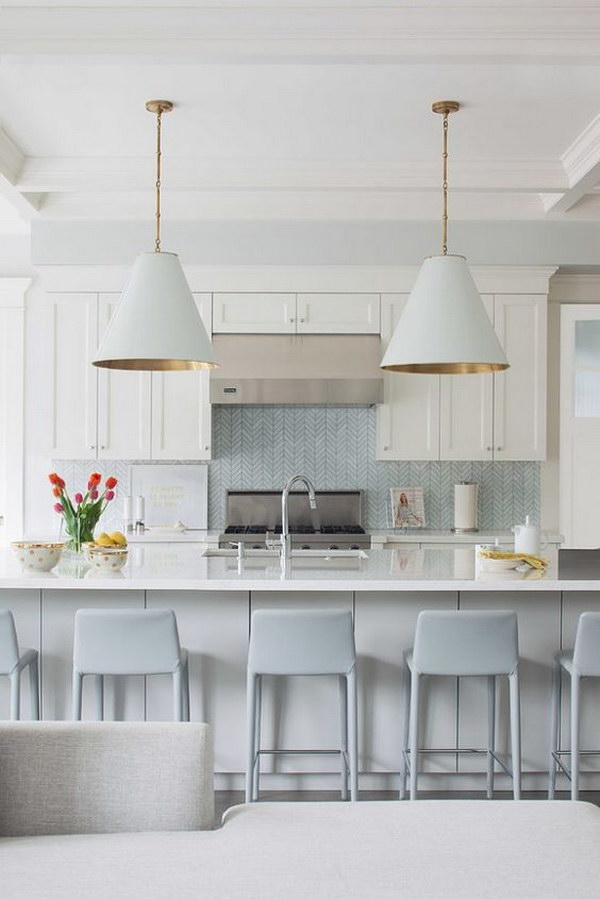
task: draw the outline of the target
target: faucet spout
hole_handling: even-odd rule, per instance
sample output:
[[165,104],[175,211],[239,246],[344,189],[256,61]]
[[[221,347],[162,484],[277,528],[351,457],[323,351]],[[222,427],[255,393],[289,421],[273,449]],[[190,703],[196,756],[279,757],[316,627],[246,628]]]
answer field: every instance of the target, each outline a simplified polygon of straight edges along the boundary
[[318,513],[316,495],[314,487],[311,481],[305,475],[293,475],[286,483],[282,492],[282,522],[281,545],[281,553],[282,569],[284,569],[291,553],[291,543],[289,531],[289,495],[295,484],[299,483],[304,485],[308,494],[309,507],[314,514],[313,519],[313,524],[316,530],[321,530],[320,518]]

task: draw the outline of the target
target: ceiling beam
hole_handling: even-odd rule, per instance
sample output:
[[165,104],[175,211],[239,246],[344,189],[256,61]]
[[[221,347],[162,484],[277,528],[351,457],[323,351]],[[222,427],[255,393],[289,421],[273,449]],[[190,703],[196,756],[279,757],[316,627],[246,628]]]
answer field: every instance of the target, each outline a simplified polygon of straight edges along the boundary
[[0,127],[0,194],[10,203],[21,216],[28,220],[32,219],[37,213],[40,203],[40,197],[36,195],[25,194],[16,185],[24,164],[25,158],[21,151]]
[[569,211],[584,197],[595,190],[600,181],[600,115],[598,115],[572,143],[561,157],[561,163],[564,169],[568,187],[566,191],[547,195],[541,199],[546,212],[561,213]]
[[323,6],[290,6],[180,7],[164,3],[163,7],[75,6],[3,6],[0,10],[0,54],[24,57],[52,56],[83,57],[87,56],[142,57],[164,61],[167,56],[199,64],[214,61],[335,62],[419,60],[480,63],[506,61],[534,64],[542,62],[582,64],[600,60],[600,10],[597,6],[573,6],[564,0],[562,6],[518,5],[505,6],[381,5],[368,4],[338,7],[323,2]]

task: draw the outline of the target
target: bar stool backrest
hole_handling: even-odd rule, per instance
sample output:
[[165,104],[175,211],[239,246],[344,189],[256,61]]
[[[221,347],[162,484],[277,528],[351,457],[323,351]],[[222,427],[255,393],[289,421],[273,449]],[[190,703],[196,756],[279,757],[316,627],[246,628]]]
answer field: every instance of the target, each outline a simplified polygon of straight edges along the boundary
[[518,645],[517,614],[513,611],[449,611],[433,610],[420,612],[417,621],[413,654],[413,665],[416,672],[423,674],[456,675],[490,675],[511,674],[518,666]]
[[586,676],[600,676],[600,612],[583,612],[579,618],[576,635],[573,659],[573,665],[579,674]]
[[351,612],[338,610],[257,610],[252,614],[248,664],[249,670],[256,673],[297,675],[308,674],[339,674],[349,672],[355,664],[356,659]]
[[13,615],[9,610],[0,611],[0,674],[9,674],[17,664],[19,659],[19,649]]
[[148,674],[174,672],[182,662],[176,618],[173,610],[80,609],[76,611],[73,658],[74,666],[80,673],[127,674]]

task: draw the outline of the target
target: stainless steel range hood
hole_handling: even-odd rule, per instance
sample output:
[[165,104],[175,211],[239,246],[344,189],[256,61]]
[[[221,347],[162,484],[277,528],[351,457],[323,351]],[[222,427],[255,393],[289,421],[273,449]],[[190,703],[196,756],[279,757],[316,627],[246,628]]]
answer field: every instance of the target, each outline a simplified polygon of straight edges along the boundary
[[212,404],[245,405],[306,405],[367,406],[383,402],[383,380],[380,365],[382,350],[379,335],[250,335],[234,334],[213,336],[214,353],[220,367],[211,373],[210,399]]

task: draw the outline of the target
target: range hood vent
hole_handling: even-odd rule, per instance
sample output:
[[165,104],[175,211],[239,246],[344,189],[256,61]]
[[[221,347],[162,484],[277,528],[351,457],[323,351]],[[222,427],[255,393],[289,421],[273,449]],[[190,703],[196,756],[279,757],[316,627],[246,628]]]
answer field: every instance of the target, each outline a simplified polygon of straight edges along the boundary
[[376,335],[215,335],[213,339],[214,353],[220,367],[211,373],[210,399],[212,404],[231,405],[297,405],[368,406],[383,402],[383,380],[380,365],[382,350],[380,338]]

